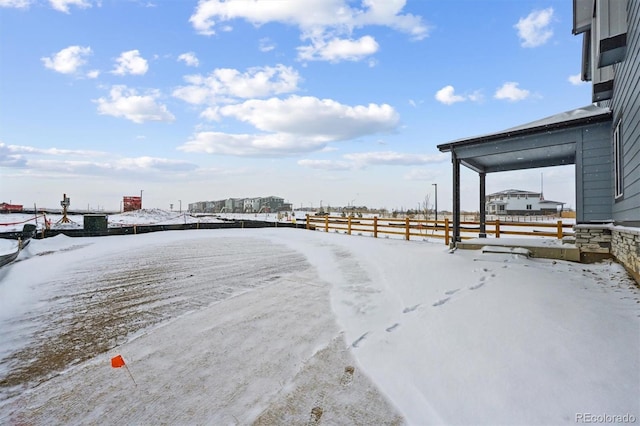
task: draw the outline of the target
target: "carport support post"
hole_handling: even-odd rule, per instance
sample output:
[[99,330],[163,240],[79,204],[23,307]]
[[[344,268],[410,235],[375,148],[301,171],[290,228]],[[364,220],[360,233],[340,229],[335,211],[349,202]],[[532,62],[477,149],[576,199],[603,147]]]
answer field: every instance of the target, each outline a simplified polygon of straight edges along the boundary
[[486,206],[485,202],[486,194],[486,173],[482,172],[479,173],[480,183],[479,207],[480,217],[480,223],[479,238],[486,238]]
[[451,153],[452,153],[453,175],[453,237],[452,246],[455,246],[457,242],[461,241],[460,236],[460,161],[457,156],[456,152],[452,148]]

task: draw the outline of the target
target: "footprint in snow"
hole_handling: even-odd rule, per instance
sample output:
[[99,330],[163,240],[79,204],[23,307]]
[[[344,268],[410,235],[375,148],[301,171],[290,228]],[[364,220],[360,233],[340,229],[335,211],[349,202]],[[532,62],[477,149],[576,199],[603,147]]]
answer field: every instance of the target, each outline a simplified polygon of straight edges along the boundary
[[341,378],[340,379],[340,384],[345,387],[350,385],[353,381],[353,379],[355,368],[352,366],[349,366],[345,367],[344,372]]
[[357,339],[351,344],[352,347],[357,348],[361,342],[365,339],[368,334],[368,332],[366,332]]
[[404,314],[415,311],[420,305],[421,304],[418,304],[413,306],[405,308],[403,311]]
[[395,330],[400,324],[398,323],[396,323],[391,326],[387,328],[386,329],[387,332],[391,332]]
[[454,289],[446,291],[445,294],[449,296],[453,295],[454,294],[460,290],[459,287],[458,289]]
[[435,306],[434,307],[440,306],[449,301],[451,299],[448,297],[446,298],[444,298],[436,302],[431,306]]
[[470,290],[475,290],[483,286],[485,283],[486,282],[482,281],[481,282],[475,285],[469,287]]

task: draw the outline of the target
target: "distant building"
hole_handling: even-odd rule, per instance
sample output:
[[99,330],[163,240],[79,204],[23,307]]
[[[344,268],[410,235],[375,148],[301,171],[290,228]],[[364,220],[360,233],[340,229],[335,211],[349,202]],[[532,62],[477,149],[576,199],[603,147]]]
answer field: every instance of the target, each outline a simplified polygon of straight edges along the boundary
[[284,203],[284,199],[279,197],[271,196],[261,198],[260,202],[262,211],[271,212],[276,212],[281,210]]
[[123,212],[133,211],[137,210],[141,210],[142,206],[142,198],[138,196],[124,196],[123,199]]
[[511,189],[490,194],[486,196],[486,210],[487,214],[500,215],[544,215],[557,214],[562,208],[565,203],[543,199],[543,193]]
[[243,212],[244,206],[244,199],[240,198],[230,198],[225,200],[224,211],[226,213],[239,213]]
[[272,196],[266,197],[240,198],[231,198],[215,201],[202,201],[188,204],[189,211],[193,213],[256,213],[267,212],[292,211],[292,204],[288,203],[284,203],[284,199],[280,197]]
[[1,203],[0,204],[0,212],[6,213],[9,212],[22,212],[23,210],[23,205],[19,205],[9,204],[5,202]]

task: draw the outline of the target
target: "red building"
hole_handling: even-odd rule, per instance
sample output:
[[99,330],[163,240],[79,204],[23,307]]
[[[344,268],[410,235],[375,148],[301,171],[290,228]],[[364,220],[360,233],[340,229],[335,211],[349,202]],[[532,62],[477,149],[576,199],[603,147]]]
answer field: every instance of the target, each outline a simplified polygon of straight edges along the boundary
[[23,205],[16,205],[10,204],[3,202],[4,203],[0,203],[0,212],[4,213],[13,212],[22,212],[23,210]]
[[130,211],[139,210],[142,208],[142,198],[139,196],[124,196],[123,199],[123,211],[126,212]]

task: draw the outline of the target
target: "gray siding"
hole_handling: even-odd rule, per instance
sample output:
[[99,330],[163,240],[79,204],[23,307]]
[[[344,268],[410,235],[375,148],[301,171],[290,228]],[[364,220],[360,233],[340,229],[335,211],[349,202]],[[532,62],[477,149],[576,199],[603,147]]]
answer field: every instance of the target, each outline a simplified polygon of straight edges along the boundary
[[[611,104],[614,116],[613,126],[622,118],[623,186],[623,198],[615,201],[612,208],[613,218],[616,222],[640,222],[640,59],[639,55],[640,45],[640,1],[628,1],[628,20],[627,49],[624,61],[614,66],[615,72],[614,89]],[[614,151],[610,147],[610,157]]]
[[613,189],[611,155],[611,122],[604,122],[596,127],[582,131],[582,136],[576,145],[576,210],[578,223],[604,222],[612,220],[612,211]]

